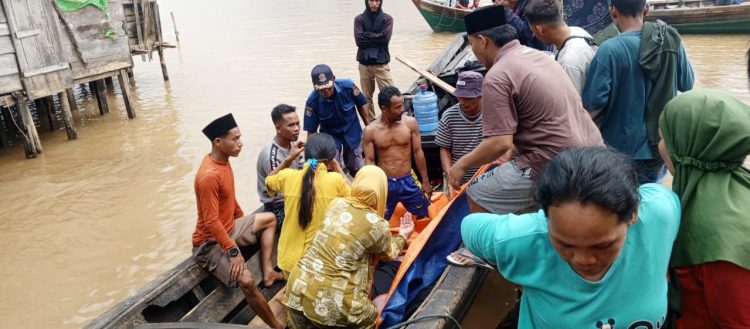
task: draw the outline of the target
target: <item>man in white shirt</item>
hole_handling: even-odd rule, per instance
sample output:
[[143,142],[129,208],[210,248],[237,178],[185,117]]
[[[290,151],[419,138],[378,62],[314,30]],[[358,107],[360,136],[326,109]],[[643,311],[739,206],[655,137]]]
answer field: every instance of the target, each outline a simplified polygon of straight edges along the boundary
[[586,80],[586,75],[597,48],[592,36],[582,28],[568,26],[563,19],[562,8],[562,2],[558,0],[530,0],[525,8],[525,16],[535,36],[546,44],[551,44],[555,46],[557,51],[555,59],[561,65],[572,81],[580,95]]

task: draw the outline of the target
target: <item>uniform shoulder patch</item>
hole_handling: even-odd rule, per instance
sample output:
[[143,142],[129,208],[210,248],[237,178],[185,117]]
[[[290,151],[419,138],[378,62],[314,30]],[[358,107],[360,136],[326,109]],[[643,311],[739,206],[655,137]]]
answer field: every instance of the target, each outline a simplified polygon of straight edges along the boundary
[[306,106],[305,109],[305,116],[311,117],[313,112],[313,110],[311,106]]

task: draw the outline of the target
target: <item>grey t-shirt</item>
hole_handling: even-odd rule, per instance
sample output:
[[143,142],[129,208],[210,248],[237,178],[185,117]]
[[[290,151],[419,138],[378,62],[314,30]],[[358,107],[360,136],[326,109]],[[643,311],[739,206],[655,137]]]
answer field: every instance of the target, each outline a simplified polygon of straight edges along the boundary
[[[261,150],[258,156],[256,167],[257,169],[257,189],[260,200],[263,203],[277,203],[283,201],[283,196],[281,193],[277,193],[274,197],[270,197],[267,192],[265,183],[265,179],[271,171],[280,165],[288,156],[291,150],[279,146],[272,138],[272,141],[266,144]],[[303,163],[303,155],[301,154],[292,164],[289,168],[300,169]]]

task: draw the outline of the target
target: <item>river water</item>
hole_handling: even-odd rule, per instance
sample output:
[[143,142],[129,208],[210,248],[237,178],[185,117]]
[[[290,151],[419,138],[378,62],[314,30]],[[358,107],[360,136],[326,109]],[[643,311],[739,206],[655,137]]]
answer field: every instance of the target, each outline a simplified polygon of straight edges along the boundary
[[[255,159],[260,147],[271,139],[274,131],[269,112],[274,105],[283,102],[302,107],[311,87],[309,71],[316,63],[329,63],[337,76],[358,79],[352,30],[353,17],[365,7],[361,1],[326,0],[322,1],[229,1],[160,0],[165,37],[174,40],[168,12],[174,11],[182,41],[178,48],[165,51],[171,82],[163,83],[158,62],[143,62],[136,56],[134,97],[138,118],[128,121],[119,92],[110,95],[110,114],[100,117],[91,96],[79,91],[78,104],[82,111],[74,114],[80,139],[68,142],[64,132],[41,132],[44,151],[36,160],[26,160],[20,147],[0,149],[0,283],[0,328],[74,328],[79,327],[190,255],[190,236],[195,226],[195,205],[192,184],[197,167],[211,146],[199,130],[210,120],[232,111],[241,129],[245,145],[239,157],[232,159],[239,203],[249,212],[259,205],[255,185]],[[685,43],[697,76],[697,86],[720,88],[750,102],[743,58],[749,36],[686,36]],[[409,1],[385,1],[384,9],[396,18],[391,53],[408,58],[425,68],[453,38],[452,34],[433,34]],[[418,75],[394,60],[391,65],[396,85],[406,89]]]

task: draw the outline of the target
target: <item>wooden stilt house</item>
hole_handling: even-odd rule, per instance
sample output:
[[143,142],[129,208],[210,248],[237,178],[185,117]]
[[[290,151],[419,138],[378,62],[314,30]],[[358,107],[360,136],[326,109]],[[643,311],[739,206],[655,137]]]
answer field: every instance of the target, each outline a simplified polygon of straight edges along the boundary
[[[18,135],[24,145],[27,157],[34,157],[43,150],[36,127],[42,125],[42,117],[50,117],[50,126],[59,117],[64,124],[69,139],[76,139],[77,135],[71,110],[75,105],[74,86],[87,85],[97,100],[102,116],[108,112],[105,80],[118,79],[129,119],[136,117],[131,98],[128,70],[133,66],[122,0],[96,0],[82,1],[60,0],[0,0],[0,111],[0,131],[0,147],[9,144],[14,134]],[[57,97],[60,106],[55,109],[51,97]],[[32,110],[29,106],[30,101],[36,103]],[[79,8],[71,7],[76,4],[83,4]]]

